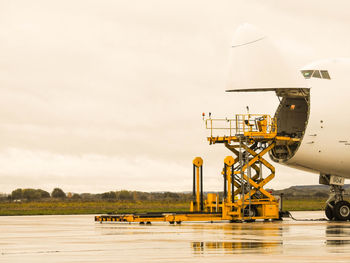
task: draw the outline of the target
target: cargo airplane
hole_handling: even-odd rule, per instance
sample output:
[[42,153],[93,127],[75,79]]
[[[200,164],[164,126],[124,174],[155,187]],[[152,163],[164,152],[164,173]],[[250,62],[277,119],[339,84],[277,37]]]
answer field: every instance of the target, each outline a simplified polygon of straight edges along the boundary
[[349,100],[350,90],[348,86],[350,75],[350,59],[344,58],[334,58],[317,61],[307,65],[299,70],[291,68],[273,43],[252,25],[244,24],[238,28],[233,40],[230,79],[228,92],[274,92],[279,99],[279,103],[275,115],[277,122],[278,134],[301,139],[291,144],[281,141],[269,152],[270,158],[275,162],[295,168],[319,174],[319,184],[330,185],[330,196],[326,203],[325,213],[328,219],[343,221],[350,219],[350,203],[344,200],[344,191],[343,187],[345,178],[350,178],[350,123],[345,112],[349,112],[350,105]]

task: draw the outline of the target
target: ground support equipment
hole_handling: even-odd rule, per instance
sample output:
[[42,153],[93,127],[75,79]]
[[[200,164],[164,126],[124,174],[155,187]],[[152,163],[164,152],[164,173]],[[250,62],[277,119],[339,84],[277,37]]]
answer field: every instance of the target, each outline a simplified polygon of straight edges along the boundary
[[[203,182],[203,159],[197,156],[193,161],[193,201],[191,201],[189,212],[135,213],[127,214],[117,214],[96,216],[94,221],[103,222],[137,222],[141,224],[155,222],[166,222],[179,224],[184,221],[204,221],[208,222],[228,220],[234,222],[281,219],[281,199],[273,195],[263,187],[275,177],[275,167],[265,159],[266,154],[274,148],[277,142],[283,141],[287,144],[300,139],[277,136],[276,120],[267,115],[257,115],[247,114],[245,115],[236,115],[234,119],[206,119],[206,128],[210,130],[210,136],[207,138],[210,144],[222,144],[233,153],[233,156],[227,156],[224,160],[224,166],[221,173],[223,177],[223,193],[207,193],[207,197],[204,201]],[[227,131],[228,135],[220,136],[213,136],[216,130]],[[218,127],[213,125],[220,123]],[[267,170],[267,176],[263,175]]]

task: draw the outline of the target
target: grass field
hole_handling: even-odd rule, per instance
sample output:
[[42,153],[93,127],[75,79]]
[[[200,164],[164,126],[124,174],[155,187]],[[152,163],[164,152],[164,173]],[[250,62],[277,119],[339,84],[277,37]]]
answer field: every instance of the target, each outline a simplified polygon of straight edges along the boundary
[[324,210],[325,206],[326,199],[300,199],[296,200],[283,200],[283,210],[290,211],[315,211]]
[[[167,202],[154,201],[122,202],[120,201],[116,202],[98,201],[90,202],[74,201],[51,202],[45,201],[47,202],[34,202],[12,203],[0,203],[0,216],[29,215],[53,215],[88,214],[100,214],[117,212],[119,213],[142,212],[176,211],[189,211],[189,202],[177,202],[173,201]],[[300,199],[298,200],[284,200],[283,205],[284,210],[293,211],[300,211],[323,210],[325,205],[325,199]]]
[[161,201],[153,202],[110,202],[104,201],[82,202],[74,202],[64,201],[62,202],[34,202],[12,203],[0,203],[0,216],[11,215],[53,215],[88,214],[98,214],[118,212],[119,213],[140,212],[155,211],[153,212],[166,211],[187,211],[189,208],[189,202],[159,202]]

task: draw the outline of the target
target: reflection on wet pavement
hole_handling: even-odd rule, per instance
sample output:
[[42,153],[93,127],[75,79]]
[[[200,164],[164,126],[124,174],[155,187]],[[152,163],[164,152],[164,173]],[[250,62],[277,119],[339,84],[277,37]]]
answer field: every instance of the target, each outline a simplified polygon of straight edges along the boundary
[[282,244],[282,242],[270,242],[248,241],[241,241],[229,242],[192,242],[192,247],[195,253],[201,253],[205,251],[217,253],[223,252],[224,253],[239,254],[252,253],[253,250],[255,254],[256,253],[271,253],[274,248],[278,249]]
[[[21,217],[0,217],[0,262],[114,262],[118,261],[131,262],[245,262],[350,262],[350,222],[341,223],[333,222],[309,222],[286,220],[282,222],[228,223],[185,223],[181,225],[170,225],[166,223],[161,223],[150,225],[126,224],[104,224],[94,223],[92,214],[82,216],[43,216]],[[323,212],[296,212],[292,214],[298,218],[318,218],[323,217]]]
[[328,223],[326,227],[326,244],[329,248],[330,246],[331,251],[336,252],[339,250],[343,252],[347,251],[349,254],[350,250],[350,225],[346,224],[337,223],[333,222],[335,223]]
[[232,240],[218,241],[191,242],[191,245],[193,249],[194,253],[205,254],[205,253],[230,254],[239,254],[260,253],[264,254],[271,253],[282,253],[283,240],[282,236],[283,228],[281,224],[268,222],[258,222],[254,223],[239,223],[229,224],[207,225],[203,225],[203,230],[209,231],[213,228],[217,228],[217,231],[223,231],[225,239],[230,239]]

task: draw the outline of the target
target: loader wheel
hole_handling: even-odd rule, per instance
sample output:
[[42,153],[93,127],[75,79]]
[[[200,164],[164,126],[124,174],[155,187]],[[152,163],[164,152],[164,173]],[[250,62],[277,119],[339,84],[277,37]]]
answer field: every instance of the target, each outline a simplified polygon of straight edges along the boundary
[[[247,217],[253,217],[257,216],[257,210],[255,206],[251,206],[251,209],[249,214],[249,209],[247,206],[244,210],[244,216]],[[250,220],[244,220],[247,222],[254,222],[257,220],[253,219],[248,219]]]
[[334,220],[334,208],[335,202],[333,201],[331,202],[330,203],[326,205],[325,212],[326,217],[330,220]]
[[333,210],[335,219],[339,221],[346,221],[350,219],[350,203],[346,201],[340,201],[336,203]]

